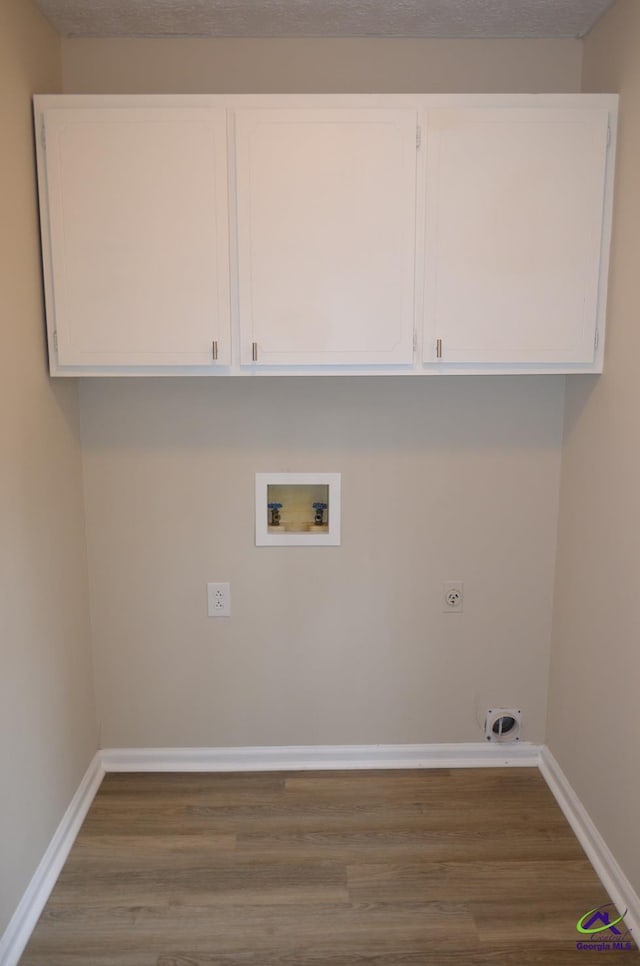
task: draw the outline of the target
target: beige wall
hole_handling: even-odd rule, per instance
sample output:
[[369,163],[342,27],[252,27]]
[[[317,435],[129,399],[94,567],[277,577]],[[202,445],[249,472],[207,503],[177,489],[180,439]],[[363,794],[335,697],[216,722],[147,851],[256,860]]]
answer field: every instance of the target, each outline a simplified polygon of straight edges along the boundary
[[[523,708],[527,737],[536,742],[544,737],[564,388],[562,377],[417,379],[85,380],[80,388],[91,599],[101,734],[103,745],[222,745],[479,740],[483,711],[493,704],[514,704]],[[289,41],[66,41],[62,45],[66,92],[276,90],[577,90],[580,84],[581,48],[577,42]],[[337,549],[254,548],[254,474],[287,471],[342,472],[343,544]],[[230,580],[234,614],[229,621],[206,618],[206,581]],[[464,617],[441,614],[441,581],[462,578],[467,586]]]
[[69,93],[160,93],[387,92],[568,92],[579,91],[582,49],[580,41],[540,41],[324,39],[140,40],[73,39],[63,41],[63,89]]
[[[563,377],[369,378],[350,379],[164,380],[85,380],[80,388],[91,597],[100,726],[104,746],[421,742],[480,740],[483,711],[496,703],[523,707],[527,739],[544,738],[564,387]],[[577,90],[580,84],[581,48],[577,42],[281,41],[66,41],[62,44],[66,92],[273,90]],[[254,474],[261,471],[342,472],[343,542],[339,549],[254,548]],[[233,617],[227,621],[207,619],[205,585],[208,580],[232,582]],[[463,578],[467,592],[463,617],[441,614],[441,581]]]
[[[494,703],[523,707],[528,738],[537,742],[544,736],[564,379],[563,378],[322,379],[85,381],[81,388],[86,507],[100,726],[104,745],[215,745],[480,740],[483,711]],[[577,42],[283,41],[70,41],[62,44],[66,92],[277,90],[577,90],[580,82],[581,48]],[[343,542],[339,549],[254,548],[253,490],[256,471],[342,472]],[[206,619],[206,580],[231,580],[233,615],[229,622]],[[465,616],[441,614],[441,581],[466,580]]]
[[51,383],[46,375],[30,98],[31,92],[60,90],[60,43],[29,0],[0,0],[0,127],[2,134],[0,193],[0,322],[3,330],[0,357],[0,640],[2,663],[0,682],[0,930],[1,935],[96,749],[95,720],[88,646],[89,630],[76,392],[74,384]]
[[[524,710],[528,739],[541,741],[544,733],[559,471],[563,378],[368,378],[87,381],[80,386],[92,607],[101,732],[104,746],[256,745],[462,741],[482,739],[478,718],[487,706],[513,703]],[[338,548],[254,547],[254,474],[258,472],[342,472],[342,545]],[[229,620],[206,618],[206,581],[231,581],[233,617]],[[466,592],[464,616],[441,613],[441,581],[463,578]]]
[[638,684],[640,677],[640,618],[637,604],[640,581],[640,453],[638,445],[640,386],[637,363],[640,358],[640,289],[638,285],[638,254],[640,250],[640,183],[637,176],[640,153],[640,4],[635,0],[619,0],[585,42],[584,85],[586,91],[621,91],[616,197],[608,319],[609,330],[604,375],[599,379],[568,378],[554,639],[548,731],[549,744],[591,816],[636,888],[640,892],[640,839],[636,821],[640,811],[640,771],[637,766],[640,731]]

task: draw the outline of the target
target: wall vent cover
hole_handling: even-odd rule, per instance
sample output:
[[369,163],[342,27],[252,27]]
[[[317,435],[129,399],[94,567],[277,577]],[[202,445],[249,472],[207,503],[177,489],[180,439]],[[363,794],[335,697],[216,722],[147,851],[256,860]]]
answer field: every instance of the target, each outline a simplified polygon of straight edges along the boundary
[[506,742],[520,741],[521,729],[521,709],[494,708],[487,711],[485,721],[485,737],[487,741]]

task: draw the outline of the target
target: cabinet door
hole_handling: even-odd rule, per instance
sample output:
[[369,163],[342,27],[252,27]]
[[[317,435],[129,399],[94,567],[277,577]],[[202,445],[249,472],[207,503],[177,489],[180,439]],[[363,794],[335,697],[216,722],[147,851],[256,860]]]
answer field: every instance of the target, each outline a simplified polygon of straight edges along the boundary
[[45,114],[48,234],[44,244],[48,278],[48,319],[57,332],[58,366],[167,366],[212,365],[230,363],[230,304],[229,293],[226,116],[222,109],[123,108],[49,109]]
[[401,109],[311,109],[239,110],[236,118],[241,362],[271,365],[411,364],[413,360],[417,111]]
[[432,110],[428,115],[427,150],[424,362],[451,363],[592,363],[597,319],[608,124],[606,109],[501,109]]

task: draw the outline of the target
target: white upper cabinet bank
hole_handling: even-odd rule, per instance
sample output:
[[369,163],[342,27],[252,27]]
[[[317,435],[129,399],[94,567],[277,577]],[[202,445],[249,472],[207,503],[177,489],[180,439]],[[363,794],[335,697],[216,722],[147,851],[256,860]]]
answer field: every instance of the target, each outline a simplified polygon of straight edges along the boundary
[[89,96],[39,95],[34,99],[47,322],[51,375],[194,375],[514,373],[600,372],[602,368],[617,114],[617,95],[305,95]]

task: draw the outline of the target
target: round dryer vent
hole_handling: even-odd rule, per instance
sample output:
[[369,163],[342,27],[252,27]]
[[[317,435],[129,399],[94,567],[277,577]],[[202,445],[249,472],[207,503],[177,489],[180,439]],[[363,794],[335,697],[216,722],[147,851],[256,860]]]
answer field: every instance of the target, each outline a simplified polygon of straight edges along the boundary
[[487,741],[508,742],[519,741],[521,730],[521,710],[517,709],[494,708],[487,711],[485,722],[485,736]]

